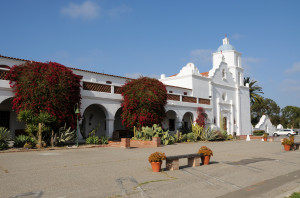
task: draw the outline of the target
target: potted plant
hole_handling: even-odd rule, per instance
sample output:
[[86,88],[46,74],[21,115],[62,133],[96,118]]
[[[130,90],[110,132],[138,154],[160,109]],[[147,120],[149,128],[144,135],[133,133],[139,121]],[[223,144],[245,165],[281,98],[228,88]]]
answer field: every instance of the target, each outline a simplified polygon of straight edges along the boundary
[[294,143],[294,137],[291,138],[287,139],[289,138],[284,138],[282,141],[282,145],[284,146],[284,150],[287,151],[288,151],[292,148],[291,147]]
[[162,160],[165,160],[166,158],[166,157],[165,153],[160,152],[157,152],[153,153],[148,157],[148,161],[151,163],[153,172],[160,172],[161,168]]
[[202,162],[204,165],[208,165],[210,160],[210,157],[213,156],[213,151],[207,147],[205,146],[200,146],[202,147],[198,150],[198,154],[203,154],[203,156],[201,158]]
[[269,134],[268,133],[264,133],[263,136],[264,141],[267,142],[268,136]]

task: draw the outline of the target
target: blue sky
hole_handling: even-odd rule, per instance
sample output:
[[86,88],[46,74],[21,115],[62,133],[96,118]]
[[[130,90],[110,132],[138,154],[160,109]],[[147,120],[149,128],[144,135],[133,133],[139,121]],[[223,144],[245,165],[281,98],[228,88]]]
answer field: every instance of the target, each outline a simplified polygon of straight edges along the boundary
[[300,27],[299,23],[300,15],[300,1],[294,0],[237,1],[165,0],[133,0],[129,1],[115,0],[63,0],[25,0],[1,0],[1,23],[0,54],[13,57],[41,61],[54,61],[68,66],[105,73],[130,77],[142,75],[146,76],[157,77],[161,74],[172,75],[178,73],[183,66],[193,61],[202,73],[211,70],[211,53],[216,51],[221,44],[225,34],[227,34],[231,44],[242,54],[242,63],[245,70],[245,75],[258,81],[259,85],[263,87],[264,97],[271,98],[282,108],[288,105],[300,106]]

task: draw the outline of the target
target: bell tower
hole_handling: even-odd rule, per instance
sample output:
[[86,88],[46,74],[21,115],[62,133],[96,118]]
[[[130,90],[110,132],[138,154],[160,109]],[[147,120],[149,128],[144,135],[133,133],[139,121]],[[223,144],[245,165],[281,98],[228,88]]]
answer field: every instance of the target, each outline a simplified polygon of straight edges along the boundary
[[223,62],[227,63],[229,71],[232,73],[234,80],[237,84],[238,86],[243,85],[243,73],[244,69],[242,68],[241,61],[241,56],[242,54],[240,52],[236,51],[235,47],[230,44],[229,39],[226,34],[224,40],[223,38],[223,43],[217,50],[217,52],[213,53],[213,68],[218,68],[222,61]]

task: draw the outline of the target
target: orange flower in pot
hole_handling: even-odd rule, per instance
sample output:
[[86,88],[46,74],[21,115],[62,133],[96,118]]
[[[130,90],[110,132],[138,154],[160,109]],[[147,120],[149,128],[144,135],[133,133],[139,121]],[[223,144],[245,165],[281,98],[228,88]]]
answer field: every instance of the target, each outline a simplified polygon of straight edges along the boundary
[[148,160],[151,164],[153,173],[154,172],[160,172],[161,168],[162,160],[165,160],[166,158],[166,157],[165,153],[159,152],[154,152],[156,153],[152,153],[148,158]]
[[284,150],[287,151],[288,151],[292,148],[291,147],[294,143],[294,137],[292,136],[288,139],[289,138],[284,138],[282,141],[282,145],[284,146]]
[[213,156],[213,151],[207,147],[205,146],[200,146],[202,147],[198,150],[198,154],[203,154],[203,156],[201,158],[202,162],[204,165],[208,165],[210,160],[210,157]]
[[269,134],[268,133],[264,133],[263,136],[264,141],[267,142],[268,136]]

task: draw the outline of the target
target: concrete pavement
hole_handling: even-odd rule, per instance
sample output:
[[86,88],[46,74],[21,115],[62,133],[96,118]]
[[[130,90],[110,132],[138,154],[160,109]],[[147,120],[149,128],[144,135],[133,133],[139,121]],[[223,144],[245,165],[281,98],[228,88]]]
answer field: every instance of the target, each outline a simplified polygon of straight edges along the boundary
[[[261,142],[260,140],[244,141],[210,142],[183,143],[155,148],[124,149],[103,147],[99,148],[52,150],[32,152],[0,153],[0,197],[33,197],[50,198],[63,197],[128,197],[132,198],[139,197],[218,197],[283,197],[295,190],[299,190],[300,182],[300,150],[285,152],[279,138],[272,142]],[[187,167],[187,159],[180,160],[180,171],[163,171],[159,173],[151,173],[151,167],[147,159],[152,152],[159,151],[164,152],[168,155],[194,153],[203,145],[207,146],[213,150],[214,155],[211,159],[211,164],[207,166]],[[296,137],[296,141],[300,139]]]

